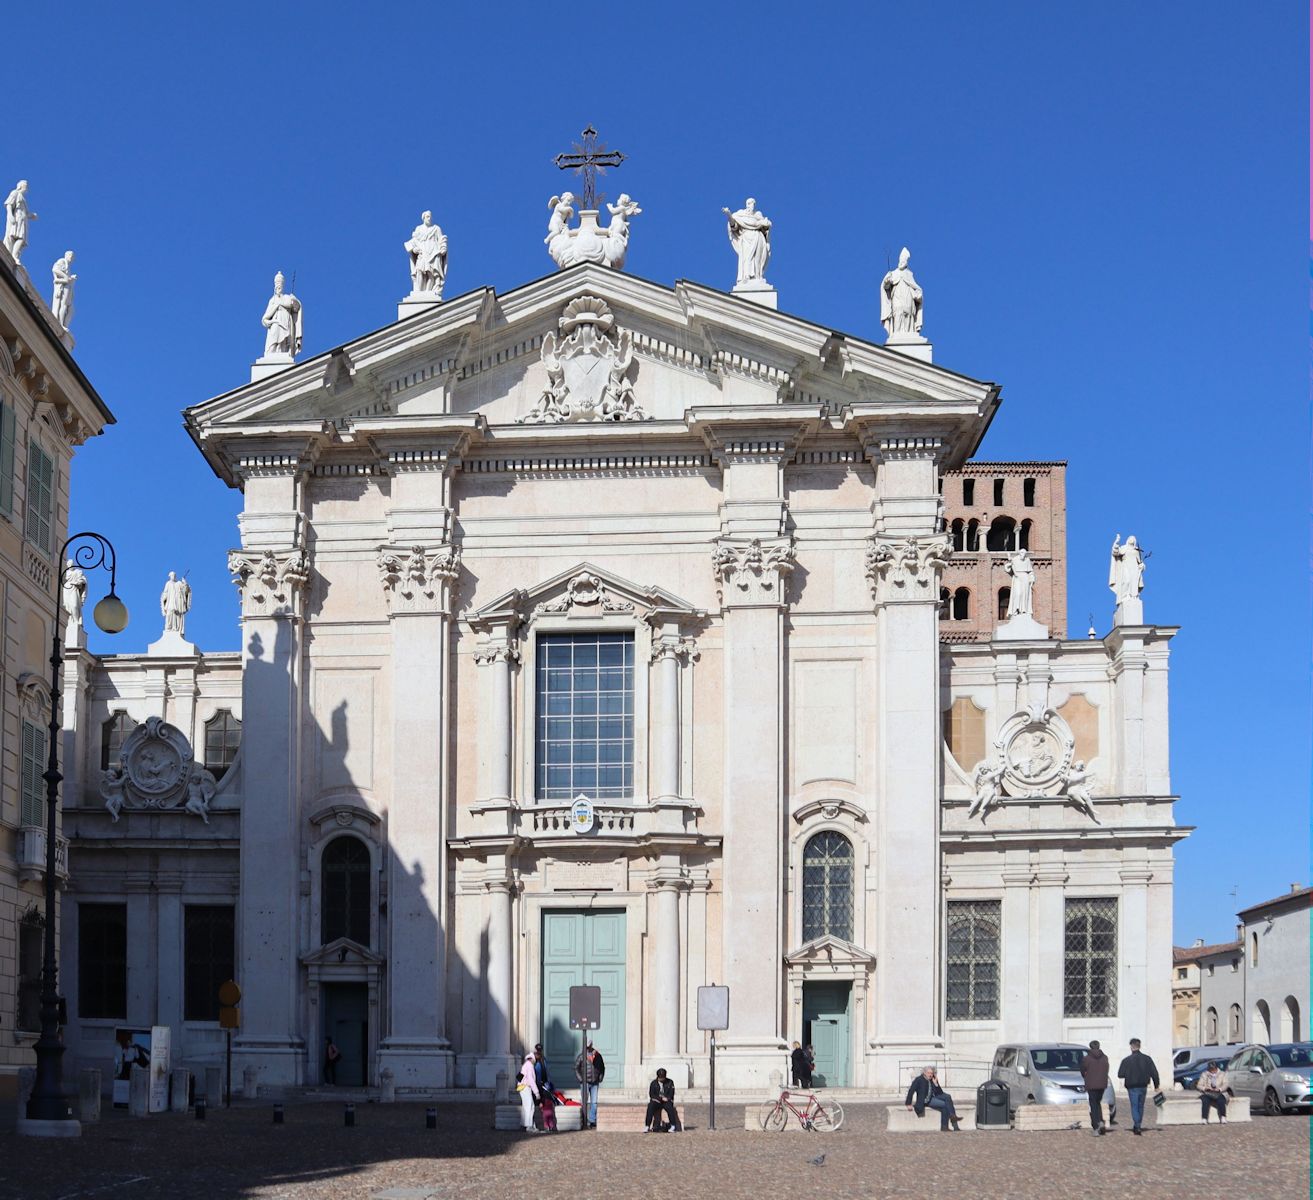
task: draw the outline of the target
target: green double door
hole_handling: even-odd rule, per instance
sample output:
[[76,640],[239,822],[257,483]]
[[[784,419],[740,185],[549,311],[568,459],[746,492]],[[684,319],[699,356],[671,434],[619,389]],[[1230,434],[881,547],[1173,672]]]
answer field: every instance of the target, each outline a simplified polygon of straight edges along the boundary
[[625,1033],[625,913],[621,911],[555,911],[543,913],[542,940],[542,1040],[553,1083],[564,1092],[575,1087],[574,1062],[581,1048],[580,1033],[569,1028],[569,988],[578,985],[598,986],[601,991],[601,1027],[592,1033],[592,1041],[605,1060],[604,1088],[623,1086]]
[[851,1043],[850,1002],[851,984],[846,982],[806,982],[803,986],[803,1043],[812,1045],[815,1056],[815,1083],[820,1086],[847,1087],[850,1081]]

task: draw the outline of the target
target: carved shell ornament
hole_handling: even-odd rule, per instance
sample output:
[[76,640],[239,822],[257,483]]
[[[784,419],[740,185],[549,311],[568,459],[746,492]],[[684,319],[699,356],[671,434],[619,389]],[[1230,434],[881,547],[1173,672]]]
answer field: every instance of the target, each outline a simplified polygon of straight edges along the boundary
[[620,331],[616,337],[611,336],[616,320],[605,301],[593,296],[580,296],[568,304],[558,322],[559,335],[549,332],[543,340],[540,357],[548,375],[548,385],[536,404],[518,423],[537,424],[644,420],[651,419],[637,403],[629,377],[633,363],[632,339],[628,331]]

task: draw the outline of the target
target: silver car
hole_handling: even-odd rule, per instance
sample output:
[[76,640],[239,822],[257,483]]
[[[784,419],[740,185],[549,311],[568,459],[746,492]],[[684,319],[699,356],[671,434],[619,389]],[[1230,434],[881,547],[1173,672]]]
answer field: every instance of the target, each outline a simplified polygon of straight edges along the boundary
[[1269,1115],[1309,1108],[1313,1103],[1313,1042],[1246,1046],[1230,1060],[1226,1067],[1230,1089],[1238,1096],[1249,1096],[1252,1110],[1261,1104],[1263,1112]]
[[1036,1043],[1004,1045],[997,1048],[991,1068],[991,1078],[1006,1083],[1009,1089],[1009,1107],[1014,1110],[1024,1104],[1083,1104],[1088,1097],[1079,1068],[1088,1048],[1080,1044]]

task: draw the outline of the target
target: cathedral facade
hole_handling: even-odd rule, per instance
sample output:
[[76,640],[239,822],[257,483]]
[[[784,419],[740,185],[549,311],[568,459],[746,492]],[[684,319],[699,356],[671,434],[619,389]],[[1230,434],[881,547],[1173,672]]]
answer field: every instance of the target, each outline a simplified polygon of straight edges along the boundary
[[828,1084],[892,1091],[925,1061],[984,1063],[1000,1041],[1143,1041],[1151,1053],[1169,1052],[1173,845],[1180,838],[1167,762],[1168,627],[1143,624],[1136,590],[1104,637],[1066,639],[1063,464],[971,464],[1000,401],[1000,387],[936,366],[918,336],[902,347],[871,344],[701,284],[662,286],[587,261],[502,295],[488,288],[428,306],[321,356],[257,369],[253,382],[185,412],[200,455],[245,500],[231,568],[242,621],[240,653],[208,654],[168,637],[145,655],[71,660],[65,707],[73,747],[64,817],[71,853],[62,942],[73,1059],[94,1066],[112,1057],[116,1028],[168,1024],[182,1066],[220,1062],[217,984],[234,977],[243,990],[234,1056],[272,1086],[321,1083],[326,1037],[343,1050],[337,1083],[373,1084],[389,1069],[399,1091],[490,1085],[526,1046],[542,1041],[561,1081],[579,1045],[567,1022],[570,986],[598,985],[607,1084],[638,1086],[662,1065],[683,1085],[707,1082],[709,1037],[697,1027],[697,987],[729,985],[729,1028],[717,1035],[717,1079],[728,1088],[765,1088],[795,1039],[812,1044]]

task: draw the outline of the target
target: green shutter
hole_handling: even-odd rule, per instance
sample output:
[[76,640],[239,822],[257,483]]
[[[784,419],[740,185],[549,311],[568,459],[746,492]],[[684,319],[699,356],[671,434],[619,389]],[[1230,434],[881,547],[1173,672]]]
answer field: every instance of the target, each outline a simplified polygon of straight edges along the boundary
[[44,775],[46,751],[46,730],[25,720],[22,727],[21,821],[24,826],[43,826],[45,822]]
[[10,515],[13,511],[15,450],[15,412],[11,404],[0,404],[0,510]]
[[35,441],[29,441],[29,451],[26,504],[26,537],[47,554],[51,548],[50,539],[53,502],[53,461]]

